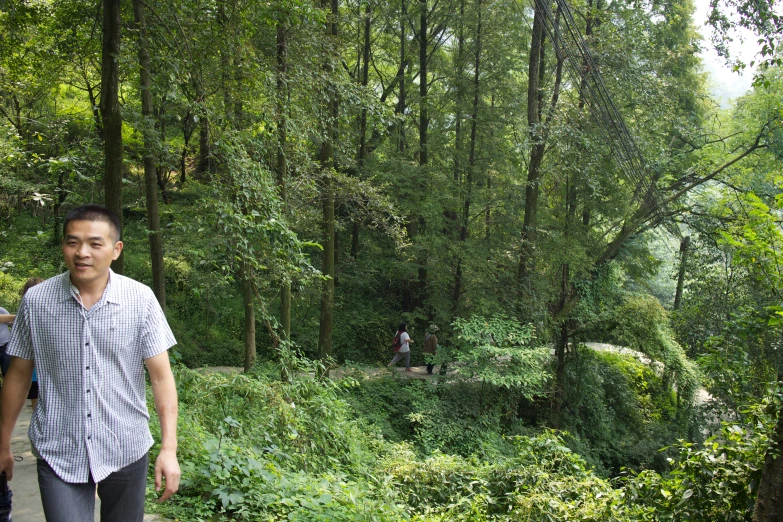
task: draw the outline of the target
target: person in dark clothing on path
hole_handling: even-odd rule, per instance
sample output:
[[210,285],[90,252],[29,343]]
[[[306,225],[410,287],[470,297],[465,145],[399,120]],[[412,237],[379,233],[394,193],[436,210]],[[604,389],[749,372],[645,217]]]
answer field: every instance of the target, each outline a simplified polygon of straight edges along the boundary
[[[439,329],[437,325],[431,323],[425,335],[425,339],[423,347],[423,353],[425,354],[425,358],[429,361],[432,359],[426,355],[434,356],[436,354],[438,345],[438,340],[436,333]],[[434,364],[428,361],[427,368],[427,374],[431,375],[433,374]]]

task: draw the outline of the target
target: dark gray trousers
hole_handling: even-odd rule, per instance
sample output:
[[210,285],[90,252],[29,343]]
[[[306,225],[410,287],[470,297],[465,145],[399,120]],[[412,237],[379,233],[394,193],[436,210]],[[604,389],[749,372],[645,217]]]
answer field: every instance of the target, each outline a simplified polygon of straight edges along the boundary
[[[96,484],[90,475],[89,482],[73,484],[62,480],[42,458],[37,460],[38,480],[46,522],[94,522]],[[101,500],[101,522],[142,522],[144,517],[144,505],[148,465],[148,454],[137,461],[111,474],[105,479],[97,484],[98,495]]]

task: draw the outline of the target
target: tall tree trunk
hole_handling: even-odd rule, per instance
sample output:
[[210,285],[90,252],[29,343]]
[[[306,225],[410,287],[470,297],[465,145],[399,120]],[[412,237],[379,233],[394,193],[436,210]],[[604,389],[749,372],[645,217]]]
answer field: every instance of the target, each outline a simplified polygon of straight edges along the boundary
[[138,50],[144,139],[145,151],[143,159],[147,216],[153,283],[153,289],[162,309],[166,310],[166,298],[162,233],[160,228],[157,193],[156,159],[154,155],[155,145],[152,93],[150,91],[151,84],[150,71],[150,58],[147,43],[147,35],[144,8],[142,0],[133,0],[134,17],[139,35]]
[[[278,24],[276,30],[276,48],[277,76],[276,80],[277,96],[277,120],[278,142],[276,163],[277,169],[277,182],[284,208],[284,213],[288,216],[287,171],[286,143],[287,139],[287,122],[286,103],[288,91],[286,85],[287,63],[287,50],[286,29],[282,24]],[[290,340],[291,330],[291,308],[292,298],[290,281],[286,281],[281,286],[281,316],[280,320],[284,335],[284,339]]]
[[[427,0],[419,0],[420,16],[420,24],[418,37],[419,43],[419,90],[420,104],[419,127],[419,148],[418,157],[422,183],[420,189],[420,194],[425,195],[428,189],[426,181],[428,165],[428,127],[429,123],[427,94],[428,90],[428,18],[429,14]],[[415,298],[415,305],[418,306],[422,304],[426,292],[428,275],[427,270],[427,253],[423,251],[419,254],[418,265],[419,263],[418,273],[417,290]],[[418,234],[423,234],[426,226],[426,218],[421,214],[418,219]]]
[[419,138],[419,164],[424,170],[428,163],[428,127],[429,123],[428,110],[428,101],[427,99],[428,87],[428,5],[427,0],[419,0],[420,8],[419,51],[419,66],[420,70],[419,77],[420,113],[419,124],[420,129]]
[[[477,126],[480,92],[480,73],[482,42],[482,21],[481,0],[476,0],[477,18],[473,87],[473,99],[471,116],[471,129],[468,165],[465,182],[462,192],[464,193],[463,208],[459,241],[461,246],[457,249],[460,253],[464,252],[465,246],[469,233],[470,211],[476,160]],[[462,288],[462,256],[458,253],[457,268],[452,296],[453,315],[458,314],[459,304]]]
[[[52,211],[53,215],[53,243],[56,245],[60,245],[62,241],[60,210],[67,196],[67,192],[65,190],[65,183],[66,173],[64,169],[61,169],[58,176],[57,189],[57,197],[55,200]],[[58,148],[58,156],[59,154],[59,146]]]
[[[778,411],[778,417],[774,432],[771,439],[771,443],[767,451],[766,455],[753,515],[753,522],[783,522],[783,411]],[[779,373],[777,379],[779,385],[783,384],[783,373]]]
[[[123,162],[122,117],[118,96],[119,90],[119,68],[121,33],[120,0],[105,0],[103,18],[102,63],[101,109],[104,133],[104,167],[105,206],[117,214],[122,223],[122,174]],[[122,252],[116,261],[112,261],[112,269],[119,274],[124,273],[124,258]]]
[[211,161],[210,138],[210,123],[206,114],[202,114],[201,119],[201,123],[199,133],[199,157],[196,171],[196,175],[203,178],[211,172]]
[[[462,106],[464,94],[463,84],[464,62],[464,22],[465,0],[461,0],[459,14],[456,63],[455,66],[455,82],[456,92],[455,101],[456,105],[455,116],[455,139],[454,168],[453,179],[460,187],[462,179],[462,168],[461,159],[463,147],[462,124]],[[456,221],[456,214],[454,218]]]
[[527,116],[531,145],[531,149],[525,194],[525,210],[523,222],[522,244],[517,276],[519,284],[527,284],[530,273],[534,270],[534,255],[537,221],[537,208],[539,189],[540,168],[544,152],[544,145],[541,134],[540,105],[544,68],[544,15],[536,5],[533,24],[529,61],[527,103]]
[[245,312],[244,325],[244,350],[245,354],[244,361],[244,369],[246,373],[253,365],[256,359],[256,332],[255,317],[254,294],[252,278],[252,269],[247,262],[242,262],[240,274],[241,282],[241,288],[243,303],[243,307]]
[[[560,325],[560,338],[556,347],[556,354],[557,362],[555,378],[555,391],[553,407],[553,427],[559,430],[561,419],[561,413],[564,397],[564,380],[567,349],[569,319],[564,319]],[[569,243],[572,232],[577,205],[575,184],[571,178],[567,176],[566,181],[565,208],[565,221],[563,235],[565,246]],[[572,285],[570,279],[570,263],[563,263],[561,267],[561,281],[560,296],[555,309],[557,315],[563,310],[572,290]]]
[[231,29],[229,26],[229,18],[226,12],[226,0],[220,0],[217,2],[218,14],[218,23],[223,37],[229,44],[220,48],[220,60],[221,88],[223,95],[223,110],[227,125],[236,128],[236,115],[234,111],[235,105],[232,94],[232,87],[234,76],[233,70],[232,55],[233,48],[230,37]]
[[[561,424],[561,414],[563,402],[563,385],[565,373],[565,365],[568,342],[568,331],[567,322],[564,322],[559,325],[559,334],[556,341],[555,352],[556,359],[555,382],[555,390],[554,399],[552,407],[553,414],[552,423],[553,428],[559,429]],[[563,264],[563,268],[562,280],[567,280],[568,276],[568,266]]]
[[686,271],[686,264],[688,251],[690,243],[690,236],[686,236],[681,240],[680,247],[680,261],[677,284],[673,307],[675,311],[680,309]]
[[95,87],[90,80],[85,66],[82,63],[82,74],[90,102],[94,120],[96,133],[101,142],[104,138],[102,116],[100,106],[100,102],[95,94]]
[[181,172],[180,173],[180,185],[183,186],[186,181],[187,158],[189,150],[189,141],[195,129],[195,122],[192,115],[189,111],[183,119],[182,129],[183,131],[183,146],[181,154],[180,163]]
[[[398,81],[399,85],[398,103],[395,110],[396,114],[404,115],[407,107],[406,90],[406,52],[407,40],[406,36],[407,18],[407,0],[401,0],[402,4],[401,6],[400,29],[400,68],[398,72],[399,77]],[[402,153],[406,150],[405,135],[405,121],[404,119],[399,123],[398,146],[398,151]]]
[[[332,348],[334,295],[335,259],[335,204],[332,183],[332,172],[334,168],[334,144],[338,114],[338,105],[337,94],[334,89],[328,89],[325,102],[327,109],[326,113],[327,122],[325,139],[321,146],[320,157],[321,167],[323,171],[322,188],[322,208],[323,260],[322,273],[325,277],[322,288],[319,339],[319,355],[322,359],[331,356]],[[331,11],[327,25],[327,38],[331,48],[337,45],[338,15],[338,0],[331,0],[329,6]],[[333,62],[334,56],[330,55],[325,66],[328,72],[333,72]]]
[[[369,82],[369,75],[371,19],[371,15],[370,2],[365,3],[365,14],[363,28],[363,45],[362,56],[361,87],[366,88]],[[360,142],[357,157],[357,165],[360,176],[362,174],[366,156],[367,111],[366,107],[363,107],[360,115],[359,134]],[[358,258],[360,224],[356,220],[352,224],[351,256],[354,260]]]

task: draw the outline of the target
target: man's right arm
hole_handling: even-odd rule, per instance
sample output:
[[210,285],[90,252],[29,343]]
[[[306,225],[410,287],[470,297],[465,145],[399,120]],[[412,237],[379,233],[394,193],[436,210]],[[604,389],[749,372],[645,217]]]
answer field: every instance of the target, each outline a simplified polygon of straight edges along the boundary
[[16,357],[12,357],[8,371],[4,379],[2,389],[0,393],[0,472],[5,472],[8,480],[12,480],[13,474],[14,460],[10,445],[13,430],[30,388],[34,365],[34,361]]
[[14,322],[16,316],[15,315],[5,314],[0,314],[0,324],[10,324]]

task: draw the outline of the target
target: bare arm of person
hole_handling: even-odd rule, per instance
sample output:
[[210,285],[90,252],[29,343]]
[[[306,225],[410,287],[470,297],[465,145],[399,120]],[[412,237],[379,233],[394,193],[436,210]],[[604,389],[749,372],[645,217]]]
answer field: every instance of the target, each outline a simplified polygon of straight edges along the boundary
[[8,480],[11,480],[13,476],[14,460],[10,445],[13,430],[30,388],[34,365],[33,361],[20,358],[13,356],[8,371],[4,379],[2,389],[0,393],[0,472],[5,472]]
[[16,315],[6,314],[0,314],[0,324],[9,324],[13,323],[16,317]]
[[161,450],[156,460],[155,469],[155,491],[160,491],[162,479],[165,479],[165,488],[159,500],[161,502],[167,500],[178,490],[181,473],[176,454],[177,448],[177,430],[178,402],[176,386],[169,362],[168,352],[163,352],[145,360],[150,377],[154,400],[161,427]]

